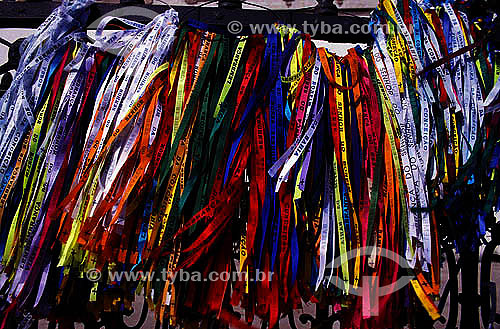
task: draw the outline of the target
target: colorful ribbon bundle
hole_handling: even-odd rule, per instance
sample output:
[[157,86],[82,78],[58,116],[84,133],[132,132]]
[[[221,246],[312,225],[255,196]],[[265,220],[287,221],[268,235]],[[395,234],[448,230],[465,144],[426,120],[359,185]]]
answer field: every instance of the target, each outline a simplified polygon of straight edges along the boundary
[[[276,327],[281,315],[302,307],[302,301],[330,305],[341,314],[342,328],[399,328],[424,308],[433,321],[441,316],[432,299],[439,295],[439,234],[453,234],[458,252],[472,244],[474,248],[494,219],[493,208],[499,209],[498,174],[500,152],[499,115],[491,105],[498,95],[498,58],[486,47],[451,57],[448,63],[426,71],[429,65],[476,42],[483,34],[463,13],[447,2],[437,9],[408,0],[393,2],[382,0],[371,18],[377,25],[374,47],[350,49],[343,58],[316,47],[308,35],[276,25],[277,33],[237,37],[214,33],[201,22],[178,24],[177,13],[171,9],[145,25],[109,17],[98,26],[94,43],[89,42],[74,20],[89,3],[62,4],[26,43],[18,74],[1,103],[2,160],[0,200],[2,327],[16,323],[18,327],[29,327],[33,317],[74,318],[91,304],[95,312],[130,309],[134,295],[142,292],[161,323],[185,326],[215,317],[240,328],[251,324],[256,316]],[[244,322],[236,319],[229,307],[238,305],[245,310]],[[245,273],[235,278],[213,279],[212,273]],[[178,280],[175,274],[185,270],[192,274],[190,280]],[[103,33],[112,22],[119,22],[120,31]],[[393,285],[410,276],[403,285]]]

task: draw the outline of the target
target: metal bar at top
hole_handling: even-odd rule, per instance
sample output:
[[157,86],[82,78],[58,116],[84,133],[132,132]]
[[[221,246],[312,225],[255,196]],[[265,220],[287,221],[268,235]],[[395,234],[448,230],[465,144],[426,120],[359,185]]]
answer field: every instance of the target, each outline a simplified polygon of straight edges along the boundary
[[[252,9],[232,9],[213,7],[171,6],[179,13],[180,20],[193,19],[207,24],[216,31],[228,33],[228,24],[234,21],[240,22],[243,28],[238,34],[256,34],[255,27],[259,24],[271,24],[277,21],[277,17],[281,18],[281,23],[292,26],[305,33],[311,34],[314,39],[323,40],[338,43],[368,43],[372,41],[372,37],[368,28],[368,17],[350,16],[334,15],[322,15],[312,10],[289,9],[272,11]],[[45,19],[60,3],[50,1],[34,2],[10,2],[0,1],[0,28],[37,28]],[[94,21],[116,9],[125,8],[126,4],[95,3],[90,8],[89,23]],[[130,5],[150,9],[158,13],[165,11],[170,7],[163,5],[154,5],[134,4]],[[137,17],[132,9],[130,17],[138,22],[145,23],[150,21],[151,17]],[[260,33],[266,33],[265,29]]]

